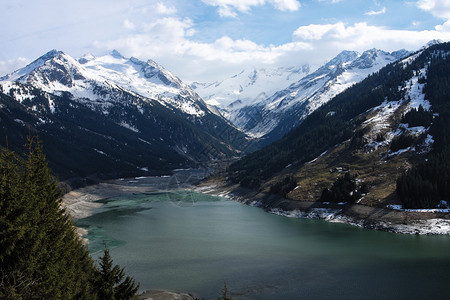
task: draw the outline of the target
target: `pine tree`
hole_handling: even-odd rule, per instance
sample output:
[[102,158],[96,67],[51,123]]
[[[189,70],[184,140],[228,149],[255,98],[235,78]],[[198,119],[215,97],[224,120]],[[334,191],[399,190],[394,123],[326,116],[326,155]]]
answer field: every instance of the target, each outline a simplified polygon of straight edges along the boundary
[[98,298],[102,300],[121,299],[132,299],[139,289],[139,284],[136,284],[134,279],[128,276],[124,277],[124,269],[119,267],[118,265],[113,266],[113,261],[108,249],[104,249],[104,255],[100,258],[99,268],[96,269],[97,277],[96,286],[98,294]]
[[46,162],[42,147],[38,139],[29,137],[27,143],[27,156],[25,161],[18,158],[14,153],[4,150],[0,157],[0,230],[0,298],[17,299],[37,298],[42,299],[71,299],[78,298],[91,299],[95,298],[91,283],[93,276],[94,266],[86,248],[77,237],[70,219],[61,207],[61,194],[57,186],[57,182],[51,174]]

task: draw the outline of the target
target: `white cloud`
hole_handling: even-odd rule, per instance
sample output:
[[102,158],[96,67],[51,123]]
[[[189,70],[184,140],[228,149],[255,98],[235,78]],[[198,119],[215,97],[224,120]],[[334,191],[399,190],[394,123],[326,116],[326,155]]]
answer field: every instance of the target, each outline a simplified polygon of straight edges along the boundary
[[225,17],[237,17],[237,14],[236,10],[240,12],[247,12],[254,6],[261,6],[267,4],[271,4],[277,9],[283,11],[297,11],[301,6],[300,2],[296,0],[202,0],[205,4],[218,7],[218,12],[220,16]]
[[214,79],[222,79],[224,75],[246,67],[272,65],[280,62],[290,56],[290,62],[301,51],[311,49],[309,43],[296,41],[276,46],[272,44],[268,46],[256,43],[247,39],[233,39],[228,36],[223,36],[209,43],[193,41],[191,38],[194,24],[191,19],[181,19],[173,17],[166,17],[145,25],[138,33],[124,35],[120,38],[107,41],[99,41],[95,43],[98,52],[104,52],[116,49],[126,56],[133,56],[143,59],[152,58],[188,82],[196,80],[210,81]]
[[433,15],[437,17],[446,19],[450,19],[450,1],[446,0],[421,0],[417,2],[417,6],[422,9],[429,12]]
[[218,12],[221,17],[224,17],[237,18],[237,13],[229,6],[224,5],[226,6],[221,6],[218,8]]
[[331,24],[319,25],[313,24],[306,26],[302,26],[297,29],[294,33],[294,36],[301,39],[306,40],[318,40],[322,39],[324,35],[333,30],[335,30],[339,27],[344,27],[343,23],[339,23],[337,24]]
[[[22,7],[16,7],[0,19],[2,46],[0,50],[0,75],[6,74],[54,48],[60,49],[75,57],[79,57],[88,52],[99,56],[115,48],[127,57],[134,56],[145,60],[151,58],[167,68],[187,82],[196,80],[208,82],[228,76],[245,68],[258,67],[301,65],[305,63],[322,64],[343,50],[352,50],[363,51],[374,47],[389,51],[401,49],[416,50],[432,39],[450,40],[450,20],[429,30],[394,30],[365,23],[355,23],[331,22],[327,24],[314,24],[298,27],[292,35],[292,39],[272,45],[270,40],[264,43],[240,36],[239,29],[231,34],[232,30],[244,22],[231,22],[223,27],[211,30],[204,30],[204,25],[215,24],[222,27],[221,21],[206,19],[206,24],[196,11],[192,12],[187,10],[178,1],[148,0],[132,0],[128,1],[112,0],[79,0],[83,5],[68,1],[68,7],[60,8],[57,0],[28,1],[24,0],[9,0],[13,3],[29,3],[30,7],[26,10]],[[295,11],[299,9],[301,0],[201,0],[219,11],[222,16],[238,17],[241,12],[248,12],[257,6],[268,5],[275,10]],[[446,1],[414,0],[414,4],[431,13],[445,16]],[[341,5],[331,5],[337,0],[313,0],[326,2],[333,10]],[[94,6],[88,11],[84,12],[85,8],[90,2]],[[7,7],[0,0],[0,8],[7,12]],[[286,29],[295,24],[286,20]],[[9,60],[18,56],[30,59]],[[84,13],[75,14],[81,6]],[[304,5],[305,12],[312,7]],[[24,19],[30,20],[26,23],[18,21]],[[302,18],[297,22],[309,22]],[[192,19],[181,17],[193,15]],[[265,22],[266,26],[271,26],[271,22]],[[52,11],[53,6],[61,9]],[[40,9],[40,15],[35,14]],[[192,20],[198,20],[197,24]]]
[[209,82],[221,79],[245,68],[271,66],[289,66],[307,63],[318,65],[322,64],[343,50],[355,50],[361,52],[371,48],[377,48],[389,51],[393,51],[405,48],[409,50],[417,50],[432,39],[450,40],[450,21],[432,30],[417,31],[409,30],[392,30],[388,28],[370,25],[364,22],[349,24],[341,22],[330,24],[314,24],[298,27],[293,34],[292,41],[277,45],[264,45],[248,39],[234,39],[227,35],[220,36],[209,42],[196,40],[195,30],[196,24],[189,18],[182,19],[174,16],[155,19],[152,23],[143,24],[132,33],[126,31],[121,37],[95,42],[97,51],[102,52],[116,49],[126,56],[133,56],[143,59],[153,59],[175,73],[183,80],[188,82],[199,81]]
[[273,1],[268,1],[270,2],[278,9],[282,11],[297,11],[301,6],[300,2],[299,2],[295,0],[271,0]]
[[447,20],[444,24],[436,26],[436,30],[440,32],[450,32],[450,20]]
[[386,13],[386,7],[383,7],[381,10],[377,11],[372,10],[368,12],[365,13],[365,15],[371,16],[378,15]]
[[158,14],[162,14],[169,15],[174,14],[178,11],[177,10],[174,6],[167,6],[162,2],[158,2],[156,6],[156,11]]
[[347,25],[341,22],[333,24],[300,26],[294,33],[294,38],[300,41],[305,41],[309,42],[317,49],[321,47],[332,47],[339,49],[357,50],[362,51],[374,47],[389,51],[396,50],[405,47],[410,47],[410,49],[416,49],[433,39],[450,40],[449,21],[437,30],[412,31],[406,30],[392,30],[387,28],[369,25],[364,22]]
[[6,75],[14,70],[16,70],[31,62],[30,60],[22,57],[18,57],[20,58],[10,60],[2,61],[0,61],[0,76]]

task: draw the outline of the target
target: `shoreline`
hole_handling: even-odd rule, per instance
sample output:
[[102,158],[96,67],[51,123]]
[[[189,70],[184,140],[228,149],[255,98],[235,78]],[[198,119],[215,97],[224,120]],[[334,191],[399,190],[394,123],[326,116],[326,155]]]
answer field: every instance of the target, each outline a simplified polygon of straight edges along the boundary
[[[171,176],[145,177],[111,180],[73,190],[63,196],[63,205],[74,220],[90,216],[95,209],[104,205],[95,201],[107,198],[121,196],[132,193],[143,193],[158,190],[168,190],[180,188],[211,195],[223,197],[248,205],[260,208],[267,212],[287,217],[318,219],[330,222],[344,223],[363,228],[406,234],[435,235],[450,235],[450,211],[424,210],[416,211],[374,207],[357,204],[339,204],[290,200],[278,195],[266,194],[223,182],[216,182],[206,181],[198,184],[199,176],[195,176],[195,180],[192,180],[193,176],[188,174],[175,174]],[[80,236],[85,235],[87,232],[80,232]]]
[[[132,193],[143,193],[158,190],[167,190],[179,188],[188,189],[196,192],[223,197],[251,206],[260,208],[267,212],[287,217],[317,219],[330,222],[343,223],[363,228],[405,234],[436,235],[450,235],[450,213],[437,211],[415,211],[373,207],[357,204],[325,204],[318,202],[314,202],[290,200],[280,196],[258,192],[222,182],[217,183],[205,182],[198,184],[179,181],[176,175],[171,176],[149,177],[111,180],[73,190],[63,196],[63,205],[74,220],[91,216],[94,210],[102,206],[97,200],[113,197],[117,197]],[[85,229],[78,229],[81,237],[86,234]],[[153,180],[157,182],[149,182],[144,179]]]
[[356,204],[339,203],[341,204],[290,200],[278,195],[262,193],[223,182],[215,183],[205,182],[193,188],[194,191],[228,198],[247,205],[260,208],[267,212],[287,217],[299,218],[316,219],[322,220],[330,222],[341,223],[368,229],[391,232],[400,234],[421,235],[450,235],[450,213],[447,211],[425,210],[402,210],[387,208],[374,207]]
[[205,169],[175,169],[171,175],[151,176],[143,176],[128,178],[121,178],[103,181],[92,185],[88,185],[68,192],[63,197],[62,205],[73,219],[80,219],[91,216],[94,210],[104,205],[96,201],[107,198],[124,196],[128,194],[180,189],[190,189],[209,174],[211,170]]
[[154,190],[147,186],[131,186],[123,181],[122,185],[120,179],[118,180],[112,180],[90,185],[77,189],[71,191],[64,195],[62,203],[63,206],[73,219],[82,219],[91,216],[96,208],[103,206],[103,204],[95,201],[107,198],[123,196],[123,195],[135,193],[144,193]]

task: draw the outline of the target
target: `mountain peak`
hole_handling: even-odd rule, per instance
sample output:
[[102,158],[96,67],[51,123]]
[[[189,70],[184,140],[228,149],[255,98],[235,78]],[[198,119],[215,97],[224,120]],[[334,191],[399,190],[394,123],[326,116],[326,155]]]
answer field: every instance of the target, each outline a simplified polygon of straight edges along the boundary
[[427,48],[434,45],[443,43],[443,41],[439,39],[434,39],[430,41],[423,47],[426,48]]
[[52,49],[45,54],[36,60],[48,60],[58,56],[59,55],[64,54],[64,52],[54,49]]
[[115,58],[125,58],[122,54],[115,49],[111,51],[110,55],[114,57]]
[[411,54],[411,52],[406,50],[407,49],[401,49],[393,52],[391,52],[391,55],[397,59],[402,59]]
[[38,67],[47,61],[55,58],[61,55],[65,55],[66,54],[62,51],[56,50],[57,49],[52,49],[45,54],[40,57],[31,63],[30,66],[32,65]]
[[18,80],[23,77],[29,75],[29,74],[43,65],[48,61],[53,59],[61,55],[65,55],[64,52],[54,49],[52,49],[23,68],[17,70],[5,76],[0,78],[0,80]]
[[327,63],[326,66],[337,65],[344,64],[342,63],[350,62],[354,60],[358,57],[359,53],[355,51],[353,51],[345,50],[341,52]]

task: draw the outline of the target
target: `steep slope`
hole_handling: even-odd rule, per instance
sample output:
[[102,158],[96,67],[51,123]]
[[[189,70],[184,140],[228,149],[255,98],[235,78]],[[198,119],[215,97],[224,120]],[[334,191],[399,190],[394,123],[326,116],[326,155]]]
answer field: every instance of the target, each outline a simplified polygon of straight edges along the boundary
[[[234,128],[225,120],[208,109],[207,105],[186,85],[169,72],[152,61],[146,63],[133,59],[125,59],[116,52],[102,58],[80,59],[81,63],[62,52],[53,50],[22,69],[1,78],[2,117],[0,123],[3,136],[7,136],[10,148],[19,149],[28,128],[43,139],[51,166],[61,178],[84,176],[95,173],[111,176],[139,173],[154,170],[166,170],[194,165],[199,162],[236,155],[247,141],[246,136]],[[2,138],[1,145],[6,145],[6,140]]]
[[[348,200],[371,206],[381,206],[401,204],[397,196],[397,178],[412,166],[424,161],[431,149],[446,149],[448,145],[448,126],[447,122],[448,104],[448,74],[450,43],[431,46],[395,63],[388,65],[359,83],[349,88],[313,112],[297,127],[280,140],[258,151],[247,156],[229,167],[228,179],[241,185],[262,191],[280,193],[290,199],[302,201],[318,201],[324,194],[324,189],[328,189],[327,199],[335,199],[328,194],[337,193],[345,184],[356,187],[345,195],[358,195]],[[439,66],[438,79],[433,79],[433,86],[439,81],[440,89],[433,87],[433,91],[439,90],[439,97],[432,96],[430,88],[432,83],[428,78],[429,71],[434,70]],[[341,177],[346,172],[357,175],[357,179]],[[441,176],[450,173],[441,171]]]

